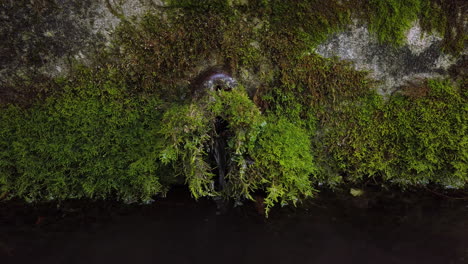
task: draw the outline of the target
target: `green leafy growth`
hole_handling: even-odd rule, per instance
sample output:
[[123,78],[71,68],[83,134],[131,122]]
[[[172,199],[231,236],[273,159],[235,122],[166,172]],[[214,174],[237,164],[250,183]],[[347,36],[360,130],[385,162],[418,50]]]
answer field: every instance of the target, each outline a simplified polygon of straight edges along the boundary
[[270,53],[272,59],[281,62],[285,59],[294,58],[302,55],[325,40],[332,33],[342,30],[345,26],[351,22],[351,12],[356,6],[348,2],[328,1],[313,0],[307,1],[281,0],[270,0],[265,6],[263,15],[263,19],[269,23],[262,34],[263,36],[264,49]]
[[366,18],[369,23],[369,28],[371,32],[375,33],[381,43],[389,43],[396,46],[404,44],[407,32],[416,20],[418,20],[423,30],[430,33],[439,33],[443,38],[442,47],[445,52],[455,55],[459,55],[464,50],[467,42],[466,25],[463,21],[463,15],[467,10],[467,6],[462,1],[444,0],[389,0],[385,1],[379,0],[369,0],[368,4],[365,8],[367,12]]
[[[323,139],[324,145],[335,161],[335,168],[350,181],[362,181],[371,177],[379,181],[396,183],[402,186],[417,185],[424,185],[432,183],[459,188],[463,187],[468,181],[467,172],[467,126],[468,112],[467,97],[457,87],[446,81],[430,80],[425,86],[408,88],[410,92],[393,96],[388,102],[384,102],[379,96],[372,94],[362,99],[359,103],[343,109],[340,115],[345,116],[339,124],[328,124],[327,134]],[[416,94],[415,89],[421,90]]]
[[[283,118],[277,118],[272,115],[266,119],[241,87],[240,87],[229,92],[223,91],[211,92],[198,101],[183,106],[175,105],[164,114],[162,132],[167,140],[166,149],[161,152],[161,158],[164,163],[172,162],[177,168],[182,164],[181,172],[185,175],[187,182],[194,197],[221,195],[238,199],[244,198],[253,199],[252,195],[255,191],[264,190],[267,195],[265,202],[267,211],[276,203],[296,202],[303,198],[312,196],[313,189],[309,178],[315,171],[312,155],[310,138],[306,131]],[[209,165],[206,151],[211,146],[215,136],[214,125],[217,116],[227,121],[230,135],[228,145],[228,149],[232,163],[230,170],[227,176],[227,188],[220,193],[214,190],[213,168]]]
[[[174,105],[164,114],[161,132],[166,139],[166,147],[161,153],[161,160],[165,163],[171,163],[176,167],[182,167],[180,173],[184,175],[194,197],[221,195],[238,198],[243,197],[251,198],[251,194],[257,187],[255,179],[246,175],[247,163],[245,159],[249,151],[253,147],[257,137],[263,120],[259,110],[248,97],[241,86],[230,92],[221,91],[211,92],[199,100],[183,105]],[[217,117],[222,118],[228,122],[229,130],[232,134],[229,140],[229,152],[233,161],[234,165],[227,177],[230,183],[228,188],[222,195],[214,190],[214,179],[213,168],[208,161],[207,149],[211,148],[215,136],[214,123]]]
[[393,180],[397,182],[415,184],[430,182],[457,187],[461,187],[468,182],[467,172],[468,162],[468,135],[467,131],[468,117],[468,106],[467,97],[458,88],[447,81],[430,80],[425,88],[428,89],[427,95],[419,97],[397,96],[391,99],[384,110],[387,122],[382,130],[386,145],[385,152],[395,154],[387,160],[390,162],[389,169],[384,173],[384,178]]
[[279,69],[279,83],[274,87],[268,90],[258,91],[261,98],[257,103],[278,117],[285,118],[294,124],[305,129],[312,140],[312,151],[317,168],[315,182],[335,186],[342,182],[342,174],[335,169],[336,160],[329,153],[330,146],[325,143],[331,135],[339,131],[336,127],[343,124],[344,130],[350,116],[342,114],[344,108],[351,110],[361,107],[358,102],[369,94],[373,86],[373,81],[369,80],[366,72],[356,71],[347,63],[331,59],[326,59],[314,54],[310,54],[281,65]]
[[440,0],[432,0],[428,1],[421,1],[421,6],[420,23],[423,29],[428,32],[439,33],[443,38],[442,43],[442,47],[445,52],[456,55],[460,55],[466,47],[467,41],[468,41],[467,30],[466,20],[466,15],[468,7],[464,1]]
[[212,65],[224,65],[235,71],[240,67],[253,67],[258,60],[260,55],[259,50],[251,44],[255,36],[253,30],[237,11],[225,5],[196,3],[192,5],[190,1],[184,1],[177,4],[174,8],[170,6],[164,9],[166,16],[160,14],[148,13],[141,20],[125,21],[116,31],[115,51],[111,56],[120,58],[122,67],[122,73],[138,89],[159,93],[161,97],[169,101],[179,100],[187,94],[187,83],[195,78],[201,71],[200,65],[204,65],[208,62]]
[[385,43],[391,43],[397,45],[403,44],[405,40],[405,33],[411,26],[413,21],[417,20],[421,9],[421,0],[388,0],[384,1],[380,0],[369,0],[369,12],[370,22],[369,27],[370,31],[376,33],[380,42]]
[[212,116],[199,105],[193,104],[187,105],[173,105],[164,115],[162,121],[162,128],[160,132],[166,140],[165,149],[161,152],[160,157],[161,161],[166,164],[172,163],[185,178],[191,192],[196,199],[202,196],[212,196],[216,195],[214,188],[214,175],[210,166],[207,161],[206,147],[210,138],[210,133],[213,129]]
[[[459,187],[466,183],[467,145],[466,131],[467,107],[466,80],[457,86],[441,80],[429,81],[420,94],[407,91],[386,101],[373,92],[374,85],[365,72],[355,71],[348,63],[320,57],[311,50],[332,33],[342,30],[356,17],[367,23],[382,43],[403,44],[405,32],[417,18],[424,30],[443,34],[443,46],[446,51],[454,54],[464,49],[466,42],[461,1],[440,0],[338,1],[307,1],[279,0],[223,1],[171,0],[169,4],[139,19],[126,20],[117,28],[111,50],[99,55],[95,69],[79,68],[66,80],[46,80],[54,84],[34,85],[34,81],[22,84],[47,98],[33,104],[24,99],[23,107],[11,105],[0,108],[0,193],[32,200],[58,199],[88,197],[95,198],[117,197],[127,200],[148,200],[155,194],[167,191],[169,185],[182,179],[186,181],[194,197],[221,195],[227,197],[252,199],[253,192],[266,191],[267,211],[276,203],[293,203],[313,194],[312,184],[324,183],[331,186],[344,182],[365,182],[372,179],[379,183],[392,182],[403,186],[423,184],[430,182]],[[250,100],[243,88],[230,92],[218,91],[189,102],[190,90],[197,88],[193,81],[204,69],[221,64],[239,78],[246,70],[256,82],[254,100]],[[214,171],[207,152],[215,135],[213,122],[218,116],[229,123],[229,151],[232,168],[227,176],[230,185],[222,194],[214,191]]]
[[259,178],[249,172],[249,164],[248,159],[251,158],[250,154],[256,145],[258,137],[266,123],[259,109],[248,97],[245,91],[241,88],[232,92],[221,91],[214,94],[214,102],[208,109],[214,114],[213,118],[217,116],[227,121],[229,125],[230,136],[228,144],[228,151],[230,154],[233,165],[226,177],[229,182],[225,195],[238,199],[244,198],[253,199],[251,195],[262,187],[259,183]]
[[61,94],[48,98],[46,102],[36,104],[27,110],[12,106],[0,111],[0,144],[1,154],[0,173],[1,191],[29,200],[60,199],[85,197],[92,198],[118,197],[127,200],[148,200],[152,195],[165,191],[158,179],[158,156],[159,140],[156,133],[159,125],[159,112],[154,110],[160,104],[157,98],[149,97],[128,96],[127,89],[118,75],[111,68],[95,72],[86,69],[80,69],[75,80],[63,81]]
[[253,150],[251,154],[254,161],[251,172],[257,178],[260,185],[265,186],[267,195],[265,199],[266,209],[266,214],[274,204],[279,202],[283,205],[289,203],[297,204],[295,203],[306,197],[312,197],[314,190],[310,179],[315,175],[316,167],[313,161],[310,137],[306,130],[290,122],[286,118],[271,116],[267,120],[267,124],[259,137],[257,145]]

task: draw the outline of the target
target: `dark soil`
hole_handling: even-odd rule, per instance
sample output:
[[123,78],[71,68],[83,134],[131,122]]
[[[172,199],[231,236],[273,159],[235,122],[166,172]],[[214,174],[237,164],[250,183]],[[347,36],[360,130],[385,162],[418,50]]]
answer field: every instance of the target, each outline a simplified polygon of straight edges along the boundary
[[287,207],[273,209],[268,219],[259,214],[253,202],[231,209],[221,215],[217,212],[215,203],[210,200],[193,201],[184,190],[176,190],[169,193],[168,197],[149,205],[124,205],[116,202],[94,201],[70,201],[35,205],[14,201],[0,202],[0,263],[69,263],[298,263],[442,263],[468,263],[468,201],[456,200],[427,195],[408,195],[369,201],[365,198],[355,198],[349,195],[323,192],[317,198],[297,208]]

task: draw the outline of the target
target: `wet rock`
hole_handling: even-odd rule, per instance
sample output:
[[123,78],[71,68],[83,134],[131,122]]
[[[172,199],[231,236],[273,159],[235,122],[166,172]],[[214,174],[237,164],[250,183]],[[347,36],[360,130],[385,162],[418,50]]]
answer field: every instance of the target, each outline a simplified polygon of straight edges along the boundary
[[9,83],[15,82],[19,79],[30,79],[34,76],[42,74],[53,77],[66,73],[72,61],[77,60],[85,63],[91,59],[93,52],[109,44],[111,32],[120,22],[123,17],[129,17],[143,13],[156,5],[161,5],[161,1],[143,0],[129,0],[125,1],[115,0],[83,0],[79,1],[73,0],[16,0],[14,1],[1,1],[0,6],[0,54],[0,87],[4,88]]
[[344,32],[333,35],[325,42],[317,47],[316,51],[321,55],[327,57],[332,57],[336,56],[342,59],[352,61],[356,69],[369,71],[371,76],[381,82],[378,88],[379,93],[386,95],[393,92],[408,81],[416,79],[439,77],[448,75],[448,69],[457,63],[458,59],[441,51],[442,37],[424,32],[416,21],[407,33],[406,44],[401,47],[395,47],[379,43],[376,37],[370,33],[365,25],[360,25],[356,22],[349,26]]
[[[6,91],[12,82],[23,86],[25,80],[33,82],[37,79],[62,75],[66,74],[75,60],[85,64],[91,62],[96,51],[109,46],[112,33],[116,26],[124,19],[141,15],[150,10],[155,10],[164,5],[162,0],[43,0],[9,0],[0,2],[0,67],[0,97],[5,98],[15,98],[14,91]],[[406,45],[398,48],[378,43],[376,37],[370,34],[366,26],[355,22],[343,32],[334,35],[315,49],[318,53],[326,57],[338,56],[339,58],[352,61],[357,69],[371,71],[371,76],[381,81],[379,92],[384,95],[389,94],[409,80],[457,74],[465,69],[467,51],[459,59],[441,52],[443,41],[440,36],[424,33],[417,21],[407,33]],[[236,77],[247,89],[252,98],[257,88],[272,79],[273,67],[268,58],[263,58],[255,68],[241,67],[236,70]],[[188,79],[193,79],[206,69],[224,62],[224,58],[214,53],[211,58],[207,58],[191,73]],[[266,21],[255,17],[251,22],[256,31],[267,26]],[[250,4],[248,0],[231,0],[230,4],[240,6]],[[249,44],[257,50],[262,48],[258,41],[253,41]],[[188,85],[185,81],[182,85]]]

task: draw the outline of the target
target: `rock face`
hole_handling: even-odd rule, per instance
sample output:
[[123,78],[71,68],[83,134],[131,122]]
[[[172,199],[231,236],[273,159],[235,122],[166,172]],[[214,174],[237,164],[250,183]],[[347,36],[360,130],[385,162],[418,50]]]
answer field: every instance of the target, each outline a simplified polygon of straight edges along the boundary
[[[162,0],[7,0],[0,2],[0,95],[6,97],[9,83],[21,84],[26,80],[35,80],[31,76],[41,75],[51,77],[65,74],[74,60],[87,63],[92,58],[93,52],[110,44],[112,31],[124,17],[137,16],[164,4]],[[389,94],[407,81],[420,78],[433,77],[446,75],[450,66],[460,62],[448,55],[441,52],[441,38],[435,35],[429,35],[423,32],[416,22],[407,34],[407,45],[398,48],[378,43],[377,39],[362,25],[356,23],[343,32],[334,35],[316,49],[318,53],[326,57],[336,56],[342,59],[352,61],[357,69],[370,71],[372,76],[381,82],[379,92],[384,95]]]
[[49,76],[55,76],[61,74],[65,71],[70,60],[77,59],[82,61],[87,59],[94,51],[107,44],[112,31],[120,21],[120,17],[128,17],[141,14],[156,5],[161,5],[161,1],[143,0],[43,0],[7,0],[0,2],[0,85],[9,82],[17,78],[23,78],[35,74],[45,74]]
[[358,25],[356,21],[355,24],[350,26],[344,32],[333,35],[324,43],[318,46],[316,50],[321,56],[330,57],[336,56],[342,59],[351,61],[356,69],[370,71],[371,76],[380,81],[379,91],[383,96],[391,93],[400,86],[409,81],[423,78],[443,76],[448,74],[449,67],[457,63],[457,59],[449,55],[445,54],[441,51],[441,43],[442,39],[436,35],[431,35],[423,32],[416,21],[407,33],[406,44],[401,47],[394,47],[378,43],[377,38],[370,33],[365,25]]

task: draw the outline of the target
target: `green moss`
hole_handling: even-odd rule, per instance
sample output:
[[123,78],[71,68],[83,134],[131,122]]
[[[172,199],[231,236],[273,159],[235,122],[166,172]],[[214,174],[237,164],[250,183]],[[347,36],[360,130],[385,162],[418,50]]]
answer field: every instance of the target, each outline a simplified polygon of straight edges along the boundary
[[342,182],[342,173],[336,169],[336,160],[329,152],[334,146],[327,144],[327,139],[337,143],[340,131],[336,126],[344,125],[342,133],[346,133],[347,126],[353,116],[343,114],[345,109],[354,110],[363,107],[358,103],[372,93],[373,81],[367,77],[367,73],[354,70],[348,63],[338,61],[334,59],[325,59],[315,54],[311,54],[295,60],[291,60],[290,64],[282,65],[279,71],[278,84],[271,89],[263,91],[259,105],[263,105],[265,110],[283,118],[287,118],[290,122],[305,129],[312,139],[312,151],[317,169],[316,176],[314,182],[326,183],[327,185],[334,186]]
[[425,30],[432,33],[440,33],[443,35],[444,30],[447,23],[447,19],[446,14],[440,5],[440,4],[435,1],[423,1],[421,8],[421,27]]
[[415,96],[396,95],[386,102],[376,95],[369,95],[358,103],[344,109],[340,114],[344,117],[339,124],[329,124],[323,147],[333,156],[335,169],[350,181],[361,181],[371,177],[379,181],[396,183],[402,186],[417,185],[425,185],[429,183],[436,183],[447,186],[462,187],[468,182],[466,175],[467,165],[467,120],[468,116],[466,99],[458,88],[446,81],[429,80],[426,87],[419,89],[427,89],[426,94]]
[[167,142],[164,148],[160,154],[161,161],[166,164],[173,164],[178,173],[182,174],[185,178],[191,192],[196,199],[202,196],[215,196],[214,183],[214,175],[208,161],[206,150],[206,146],[210,138],[209,132],[212,130],[211,124],[212,120],[205,111],[196,105],[191,104],[182,106],[176,105],[169,109],[164,115],[162,122],[162,128],[160,132],[165,138]]
[[93,72],[83,69],[78,79],[64,82],[62,93],[26,109],[12,106],[1,111],[1,133],[0,141],[2,160],[0,167],[2,191],[30,200],[77,198],[85,197],[92,198],[118,197],[127,200],[139,199],[148,200],[155,194],[165,191],[158,179],[158,168],[157,159],[159,143],[157,135],[159,112],[154,110],[160,103],[156,97],[129,97],[128,89],[112,69]]
[[267,194],[265,200],[267,212],[275,204],[279,202],[283,205],[289,203],[293,203],[294,205],[305,197],[312,197],[313,191],[311,180],[316,173],[316,166],[313,160],[312,153],[310,135],[307,130],[300,127],[282,117],[277,117],[273,115],[267,119],[267,125],[259,136],[257,144],[250,154],[254,161],[253,165],[250,172],[253,177],[257,178],[258,184],[265,189]]
[[[415,20],[420,19],[423,30],[439,32],[444,35],[444,46],[446,51],[453,53],[459,52],[463,49],[466,38],[466,34],[459,30],[461,26],[448,18],[451,9],[432,1],[424,0],[403,1],[399,0],[385,1],[320,1],[316,0],[304,1],[251,1],[247,4],[241,4],[231,1],[212,1],[172,0],[161,10],[165,15],[152,13],[145,16],[140,20],[126,21],[116,30],[115,53],[108,55],[114,58],[118,57],[122,73],[134,89],[156,92],[169,101],[178,100],[186,95],[187,83],[193,80],[203,67],[221,65],[232,73],[240,75],[242,70],[247,70],[258,75],[259,81],[272,85],[271,73],[262,72],[261,67],[267,65],[271,69],[278,66],[284,68],[305,54],[310,54],[314,47],[326,39],[330,34],[344,29],[355,18],[368,23],[370,30],[376,34],[381,42],[397,46],[403,44],[406,32]],[[458,25],[456,37],[452,33],[452,25]]]
[[270,34],[266,33],[268,37],[264,40],[266,48],[271,50],[273,57],[286,55],[299,56],[325,40],[331,34],[341,29],[346,25],[351,22],[351,12],[352,8],[350,5],[333,1],[324,1],[314,0],[310,1],[276,0],[268,1],[267,10],[267,15],[270,28]]
[[416,98],[397,96],[391,99],[384,110],[387,118],[382,134],[387,135],[387,148],[382,151],[396,154],[388,160],[389,164],[388,169],[384,175],[384,179],[390,179],[398,182],[414,184],[432,182],[447,185],[461,187],[467,182],[467,176],[468,153],[467,149],[468,138],[467,134],[468,106],[466,99],[456,87],[445,81],[430,80],[427,84],[429,90],[427,96]]
[[[186,94],[187,82],[193,79],[200,70],[200,66],[208,63],[212,65],[222,65],[234,72],[240,67],[252,67],[258,60],[260,51],[251,43],[255,39],[253,30],[237,11],[224,5],[203,5],[198,3],[190,8],[167,8],[167,19],[158,14],[148,14],[142,18],[140,22],[126,22],[117,29],[115,46],[119,49],[111,56],[120,58],[124,63],[122,73],[142,90],[156,92],[169,100],[176,100]],[[178,4],[184,6],[190,1]]]
[[466,12],[466,3],[464,6],[462,2],[446,0],[433,0],[431,1],[423,2],[425,5],[425,11],[421,17],[421,23],[424,30],[431,32],[431,31],[438,32],[443,38],[443,43],[442,47],[445,52],[458,56],[462,53],[466,46],[468,38],[466,32],[466,23],[464,23],[464,15]]
[[369,4],[366,8],[368,13],[367,18],[369,22],[369,29],[376,34],[381,43],[389,43],[396,46],[404,44],[405,38],[405,34],[414,22],[419,19],[420,24],[423,30],[430,33],[439,33],[443,38],[442,48],[446,52],[455,55],[459,55],[465,47],[467,39],[466,32],[466,27],[462,21],[462,14],[466,12],[464,5],[460,2],[448,0],[390,0],[386,1],[374,0],[370,0]]
[[[208,95],[201,101],[182,106],[175,105],[165,113],[163,120],[163,128],[161,132],[167,140],[166,148],[161,152],[161,158],[163,162],[173,164],[184,175],[194,197],[221,195],[238,199],[243,198],[253,199],[252,194],[258,190],[265,190],[267,195],[266,200],[267,211],[277,202],[291,202],[295,204],[300,198],[311,196],[313,189],[309,179],[314,172],[314,165],[310,147],[311,143],[307,131],[282,118],[277,118],[273,115],[267,118],[263,117],[258,109],[248,97],[245,91],[240,88],[231,92],[220,91]],[[214,122],[219,116],[228,122],[231,135],[228,144],[228,149],[232,161],[232,165],[227,176],[227,188],[218,193],[214,189],[214,180],[213,168],[208,162],[208,155],[206,151],[210,147],[215,136],[214,131]],[[253,161],[248,163],[247,158]]]
[[[374,83],[365,72],[354,70],[349,63],[320,57],[311,50],[330,34],[342,30],[355,16],[365,20],[381,41],[400,45],[405,31],[418,16],[425,30],[443,31],[453,50],[459,50],[465,34],[448,35],[448,25],[451,20],[445,5],[420,0],[404,1],[251,1],[247,4],[234,1],[211,1],[175,0],[159,10],[163,14],[148,14],[140,19],[124,21],[116,31],[112,50],[103,53],[92,68],[77,68],[67,79],[56,81],[57,88],[43,101],[37,102],[28,108],[9,106],[0,110],[0,192],[31,200],[60,199],[82,197],[101,198],[116,197],[127,200],[148,200],[156,194],[167,191],[170,184],[181,180],[186,182],[195,198],[216,195],[237,199],[251,199],[254,192],[266,192],[267,211],[277,203],[294,203],[313,194],[315,185],[322,183],[332,186],[345,182],[364,183],[371,179],[383,184],[389,182],[405,186],[432,183],[462,187],[466,182],[467,155],[466,150],[467,96],[459,86],[442,81],[433,80],[419,90],[395,96],[386,101],[373,92]],[[191,89],[201,88],[194,81],[199,73],[214,65],[221,65],[236,77],[244,70],[257,74],[259,86],[252,101],[242,87],[231,92],[213,92],[196,99],[189,98]],[[207,153],[215,135],[214,120],[219,117],[228,122],[231,169],[227,176],[229,186],[221,192],[214,189],[215,174]],[[262,73],[262,66],[271,70]]]
[[369,0],[369,18],[370,22],[369,27],[369,31],[376,33],[380,42],[385,43],[389,43],[397,45],[403,44],[405,40],[405,33],[411,26],[413,21],[417,20],[421,9],[421,0],[389,0],[385,1],[377,0]]
[[365,72],[355,71],[345,63],[334,60],[324,59],[316,55],[307,55],[283,65],[279,69],[278,83],[269,90],[264,90],[258,104],[264,106],[265,110],[283,118],[307,130],[312,137],[312,150],[317,169],[314,181],[333,186],[345,182],[363,183],[371,179],[381,183],[390,182],[406,186],[433,183],[461,187],[467,182],[466,173],[466,118],[466,95],[462,95],[462,85],[453,85],[444,81],[430,80],[426,86],[408,88],[411,92],[407,95],[396,95],[387,101],[373,91],[373,81],[368,78]]

